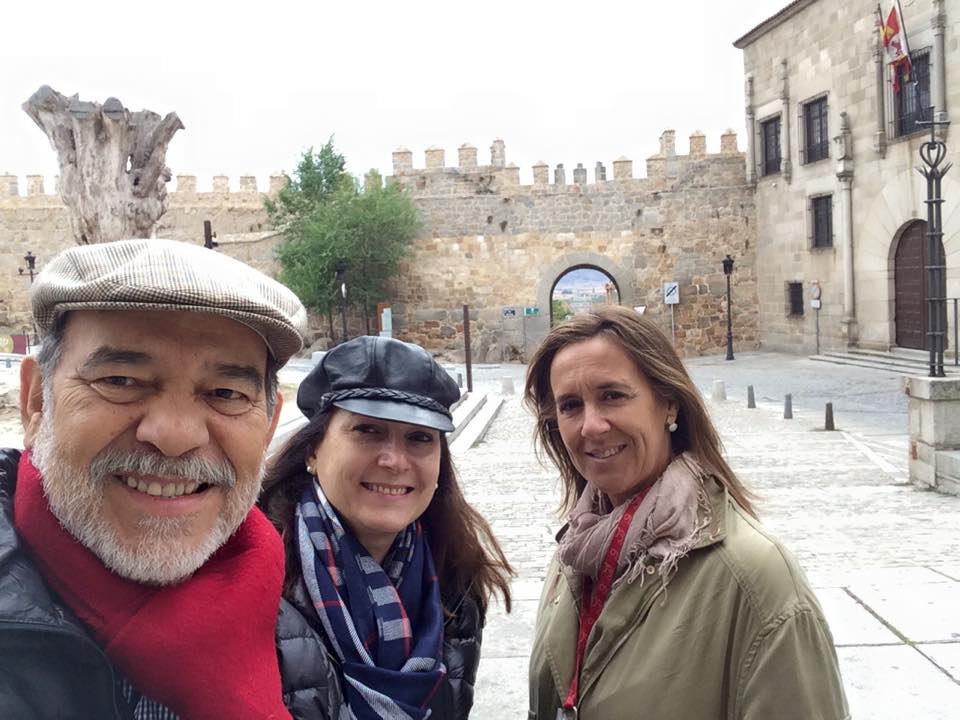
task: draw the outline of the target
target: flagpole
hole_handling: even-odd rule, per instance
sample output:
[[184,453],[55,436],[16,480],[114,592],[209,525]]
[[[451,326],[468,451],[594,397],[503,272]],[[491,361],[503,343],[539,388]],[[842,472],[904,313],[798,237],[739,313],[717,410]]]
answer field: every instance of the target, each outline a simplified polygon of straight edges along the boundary
[[907,58],[912,66],[912,59],[904,20],[900,0],[896,0],[896,4],[899,18],[901,31],[903,36],[904,46]]
[[[896,4],[907,61],[908,70],[910,74],[910,80],[914,85],[916,97],[919,101],[919,79],[914,71],[912,64],[912,58],[904,20],[900,0],[896,0]],[[925,109],[921,108],[922,115],[925,115]]]

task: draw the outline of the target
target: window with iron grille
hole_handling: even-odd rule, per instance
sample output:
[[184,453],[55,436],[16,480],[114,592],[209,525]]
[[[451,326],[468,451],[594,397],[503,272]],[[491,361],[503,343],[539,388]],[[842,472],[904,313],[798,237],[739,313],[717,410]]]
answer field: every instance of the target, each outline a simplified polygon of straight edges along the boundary
[[761,123],[762,145],[761,175],[767,175],[779,173],[781,169],[780,142],[781,123],[779,115]]
[[787,282],[787,290],[789,310],[788,315],[793,316],[802,316],[804,313],[803,282]]
[[812,240],[812,245],[816,248],[833,247],[832,212],[832,195],[824,195],[811,198]]
[[803,162],[808,163],[827,158],[829,154],[828,115],[827,97],[823,96],[805,103],[802,107],[804,136]]
[[929,48],[911,54],[912,71],[904,64],[893,67],[892,71],[895,75],[893,84],[896,88],[893,93],[894,127],[896,137],[903,136],[926,130],[923,126],[917,126],[916,121],[929,120],[930,94],[930,81]]

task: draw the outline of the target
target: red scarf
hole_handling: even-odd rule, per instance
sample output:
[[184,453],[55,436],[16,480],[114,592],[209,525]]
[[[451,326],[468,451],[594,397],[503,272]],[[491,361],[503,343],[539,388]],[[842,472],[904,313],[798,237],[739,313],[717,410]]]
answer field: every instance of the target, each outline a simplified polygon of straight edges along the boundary
[[20,460],[15,495],[15,528],[28,547],[43,577],[91,631],[112,662],[137,690],[185,718],[277,719],[290,717],[283,703],[275,640],[275,630],[283,577],[283,552],[280,537],[259,510],[253,509],[234,535],[191,577],[175,586],[153,587],[126,580],[108,570],[100,560],[65,531],[51,511],[42,489],[42,478],[25,451]]

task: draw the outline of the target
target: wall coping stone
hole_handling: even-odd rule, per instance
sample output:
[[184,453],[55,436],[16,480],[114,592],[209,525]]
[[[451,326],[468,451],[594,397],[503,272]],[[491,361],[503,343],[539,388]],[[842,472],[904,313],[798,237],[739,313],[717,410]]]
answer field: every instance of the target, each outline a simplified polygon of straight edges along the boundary
[[908,376],[903,378],[903,388],[908,397],[924,400],[943,401],[960,400],[960,378],[937,378],[918,376]]

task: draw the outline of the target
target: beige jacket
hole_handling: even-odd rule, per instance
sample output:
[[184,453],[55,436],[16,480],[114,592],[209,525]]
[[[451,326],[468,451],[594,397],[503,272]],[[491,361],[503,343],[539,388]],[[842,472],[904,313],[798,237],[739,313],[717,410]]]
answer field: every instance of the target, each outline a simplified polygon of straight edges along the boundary
[[[587,720],[841,720],[849,717],[832,637],[816,599],[794,558],[730,498],[718,481],[706,481],[713,520],[697,547],[680,564],[665,590],[655,574],[615,587],[588,640],[580,683],[580,699],[577,718]],[[555,557],[548,572],[540,604],[530,665],[530,720],[555,720],[573,674],[580,590],[568,568],[562,568]]]

